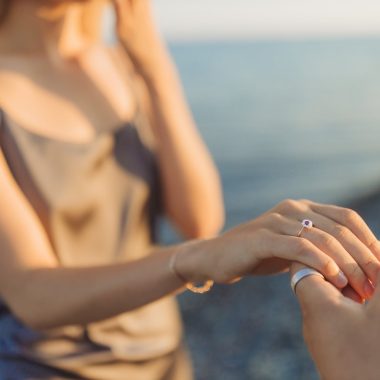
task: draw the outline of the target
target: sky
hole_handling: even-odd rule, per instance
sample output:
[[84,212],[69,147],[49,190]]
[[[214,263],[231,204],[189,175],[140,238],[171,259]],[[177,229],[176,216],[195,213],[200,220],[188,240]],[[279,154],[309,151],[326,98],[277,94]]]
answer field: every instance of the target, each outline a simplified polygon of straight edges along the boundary
[[380,35],[380,0],[153,0],[157,22],[168,40],[194,40],[237,39],[245,38],[250,39],[280,39],[318,37],[340,37],[345,36]]

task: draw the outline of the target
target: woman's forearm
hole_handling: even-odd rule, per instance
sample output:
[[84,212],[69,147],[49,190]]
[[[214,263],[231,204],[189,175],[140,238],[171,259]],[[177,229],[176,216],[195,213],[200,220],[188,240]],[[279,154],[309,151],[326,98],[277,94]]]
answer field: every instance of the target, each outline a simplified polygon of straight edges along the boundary
[[[173,247],[158,249],[145,258],[133,262],[83,268],[63,268],[55,261],[42,230],[22,202],[16,202],[5,186],[5,196],[0,197],[0,244],[1,248],[0,263],[0,294],[15,315],[31,327],[43,329],[73,324],[84,324],[108,318],[153,302],[182,288],[185,281],[196,283],[209,279],[226,284],[249,274],[270,274],[278,271],[280,266],[269,264],[275,259],[285,269],[289,262],[296,261],[319,271],[338,288],[344,288],[349,283],[362,298],[369,298],[373,292],[367,293],[368,285],[376,282],[380,266],[378,244],[375,237],[359,216],[351,210],[305,201],[286,201],[252,221],[236,227],[216,238]],[[321,228],[312,228],[303,236],[297,236],[300,226],[299,219],[305,215],[311,214]],[[349,234],[352,256],[345,250],[347,235],[338,234],[344,229]],[[170,269],[171,258],[175,258],[175,272]],[[331,212],[336,220],[328,219]],[[23,231],[23,239],[19,235],[19,230]],[[32,253],[29,247],[36,247]],[[261,271],[264,264],[266,271]]]
[[67,325],[84,324],[108,318],[124,312],[129,311],[174,293],[183,287],[183,283],[170,271],[168,263],[171,256],[177,247],[162,249],[143,259],[134,262],[95,267],[79,268],[68,268],[60,267],[35,269],[29,270],[18,276],[18,294],[13,293],[9,304],[17,316],[27,324],[34,328],[41,329],[52,328]]
[[151,70],[145,69],[142,73],[147,90],[150,114],[157,145],[157,150],[164,197],[167,213],[187,237],[207,237],[216,233],[223,226],[224,212],[222,194],[218,172],[205,145],[198,132],[186,102],[177,72],[164,46],[157,55]]
[[155,24],[150,0],[127,1],[113,0],[116,17],[116,31],[120,42],[137,71],[143,79],[150,116],[157,143],[157,147],[166,211],[179,229],[188,237],[206,237],[215,234],[223,224],[224,214],[220,183],[217,171],[208,152],[197,131],[185,99],[177,73],[169,54],[162,40]]

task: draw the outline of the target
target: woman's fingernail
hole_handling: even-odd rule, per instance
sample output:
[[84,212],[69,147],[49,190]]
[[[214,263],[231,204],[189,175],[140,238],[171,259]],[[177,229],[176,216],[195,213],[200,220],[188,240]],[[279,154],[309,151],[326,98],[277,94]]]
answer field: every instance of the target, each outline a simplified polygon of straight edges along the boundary
[[364,286],[364,288],[365,294],[367,298],[371,298],[374,292],[374,288],[372,284],[367,280]]
[[340,270],[337,277],[337,282],[338,286],[342,287],[342,288],[346,286],[348,284],[348,280],[344,273]]

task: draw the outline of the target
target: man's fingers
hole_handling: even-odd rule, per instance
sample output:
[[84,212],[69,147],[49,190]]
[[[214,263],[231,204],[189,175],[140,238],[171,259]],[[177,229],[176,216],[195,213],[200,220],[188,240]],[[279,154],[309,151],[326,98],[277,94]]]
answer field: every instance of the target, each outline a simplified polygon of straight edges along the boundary
[[[296,295],[300,303],[304,316],[310,314],[314,317],[329,312],[329,310],[335,308],[344,297],[338,289],[333,285],[319,276],[311,275],[302,279],[296,286]],[[297,263],[292,265],[291,270],[291,275],[292,275],[305,267]]]

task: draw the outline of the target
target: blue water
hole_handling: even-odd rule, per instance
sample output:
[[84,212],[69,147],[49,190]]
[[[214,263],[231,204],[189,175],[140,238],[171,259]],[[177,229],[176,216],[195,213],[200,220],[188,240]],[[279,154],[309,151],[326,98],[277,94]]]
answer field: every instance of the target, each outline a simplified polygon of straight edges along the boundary
[[[198,125],[214,156],[222,176],[227,212],[227,227],[254,217],[285,198],[309,198],[319,201],[342,204],[380,188],[380,39],[294,42],[244,42],[171,45],[171,49],[179,68],[186,92]],[[189,345],[192,353],[197,380],[221,379],[226,380],[287,380],[300,379],[317,380],[318,376],[304,345],[301,332],[301,320],[295,298],[291,295],[287,275],[274,278],[248,278],[233,286],[215,286],[212,292],[201,297],[187,293],[180,297]]]
[[266,42],[192,43],[172,45],[171,49],[179,69],[186,92],[198,125],[216,161],[222,175],[228,219],[227,226],[252,218],[285,198],[310,198],[318,201],[342,203],[371,191],[380,184],[380,39],[358,39],[356,40],[292,42]]

